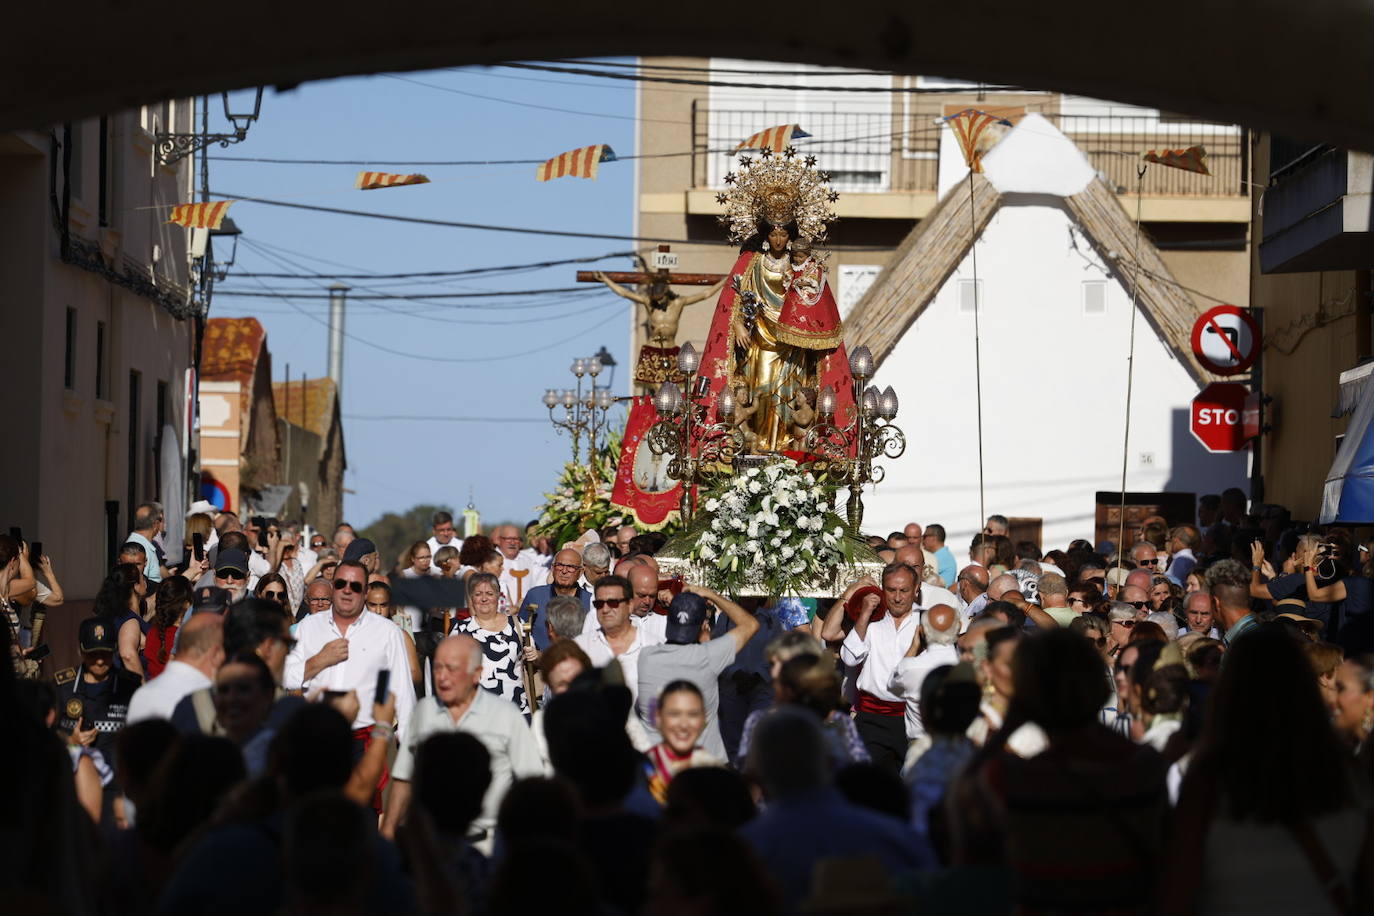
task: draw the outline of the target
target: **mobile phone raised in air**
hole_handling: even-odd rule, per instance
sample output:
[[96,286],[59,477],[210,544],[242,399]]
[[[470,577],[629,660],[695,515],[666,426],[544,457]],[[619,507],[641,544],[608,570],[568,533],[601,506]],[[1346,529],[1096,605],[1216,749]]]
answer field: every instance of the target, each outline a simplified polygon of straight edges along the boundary
[[390,669],[383,669],[378,671],[374,694],[374,703],[381,703],[385,702],[389,689],[389,685],[391,673]]

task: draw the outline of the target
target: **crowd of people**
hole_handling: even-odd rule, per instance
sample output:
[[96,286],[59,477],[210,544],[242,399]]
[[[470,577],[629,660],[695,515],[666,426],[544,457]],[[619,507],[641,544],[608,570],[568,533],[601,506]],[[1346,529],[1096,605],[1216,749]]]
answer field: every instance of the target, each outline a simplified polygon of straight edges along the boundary
[[1114,541],[1046,545],[1012,538],[1009,519],[993,514],[959,560],[938,523],[867,538],[877,559],[836,598],[728,595],[660,569],[664,535],[620,526],[558,545],[511,524],[461,538],[446,511],[398,557],[384,557],[348,524],[327,535],[280,521],[192,507],[183,544],[167,544],[162,507],[143,504],[78,634],[79,666],[48,671],[42,624],[65,600],[51,560],[14,535],[0,535],[0,630],[12,663],[0,678],[13,805],[5,808],[4,909],[38,913],[587,913],[591,914],[1364,912],[1374,905],[1374,556],[1345,529],[1320,530],[1231,490],[1201,499],[1196,519],[1145,518]]

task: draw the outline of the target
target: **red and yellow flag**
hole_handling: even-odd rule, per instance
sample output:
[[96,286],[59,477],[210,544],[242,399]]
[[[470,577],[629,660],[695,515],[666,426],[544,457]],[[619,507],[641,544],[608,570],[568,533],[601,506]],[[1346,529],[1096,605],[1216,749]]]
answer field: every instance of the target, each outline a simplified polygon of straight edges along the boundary
[[943,119],[952,129],[958,142],[966,163],[972,172],[983,173],[982,163],[983,151],[977,147],[986,130],[993,125],[1012,126],[1010,120],[975,109],[969,108]]
[[768,149],[776,153],[782,153],[792,140],[812,136],[803,130],[796,124],[789,124],[776,126],[757,132],[739,144],[733,152],[739,152],[743,150],[757,150]]
[[600,162],[615,161],[617,157],[612,148],[604,143],[575,149],[561,154],[539,165],[536,171],[536,179],[541,182],[562,177],[576,177],[596,180]]
[[235,201],[231,200],[215,201],[214,202],[181,204],[174,206],[166,223],[175,223],[188,228],[219,229],[230,207]]
[[399,174],[369,171],[363,171],[358,173],[355,187],[360,190],[364,190],[429,183],[430,179],[421,174]]
[[1200,145],[1183,149],[1167,150],[1150,150],[1143,155],[1144,161],[1205,175],[1211,174],[1206,162],[1206,148]]

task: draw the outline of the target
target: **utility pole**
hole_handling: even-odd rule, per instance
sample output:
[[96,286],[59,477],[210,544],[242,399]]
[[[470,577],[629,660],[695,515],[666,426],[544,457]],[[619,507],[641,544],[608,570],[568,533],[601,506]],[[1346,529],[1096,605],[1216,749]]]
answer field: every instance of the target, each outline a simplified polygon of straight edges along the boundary
[[344,326],[346,294],[350,287],[337,281],[329,287],[330,297],[329,331],[328,350],[328,375],[335,385],[336,397],[341,397],[342,385],[344,336]]

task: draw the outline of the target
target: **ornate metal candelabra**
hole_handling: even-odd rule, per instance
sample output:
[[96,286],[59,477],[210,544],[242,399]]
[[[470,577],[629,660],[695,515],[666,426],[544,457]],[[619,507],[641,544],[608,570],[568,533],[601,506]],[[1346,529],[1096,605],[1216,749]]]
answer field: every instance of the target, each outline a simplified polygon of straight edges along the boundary
[[716,404],[717,422],[708,424],[710,379],[695,374],[699,366],[699,356],[691,343],[685,343],[678,354],[678,368],[689,381],[685,394],[673,381],[665,381],[654,395],[654,404],[660,418],[647,432],[645,440],[654,455],[672,455],[667,471],[669,477],[681,482],[680,514],[683,525],[690,521],[695,507],[695,490],[698,485],[718,475],[730,473],[731,464],[744,447],[742,432],[730,422],[736,412],[735,396],[728,386],[721,392]]
[[[550,421],[561,436],[566,430],[572,439],[573,464],[579,463],[582,436],[587,435],[589,444],[589,462],[595,462],[600,436],[605,429],[608,413],[617,400],[609,387],[598,387],[595,382],[604,366],[597,357],[575,359],[569,370],[576,378],[576,388],[563,390],[547,389],[541,400],[549,411]],[[555,410],[561,405],[564,411],[562,419],[555,418]],[[588,384],[584,391],[584,377]]]
[[865,385],[873,373],[873,357],[866,346],[859,346],[850,356],[850,367],[854,388],[855,418],[845,426],[835,426],[836,394],[831,386],[824,386],[817,399],[818,419],[804,436],[805,449],[818,457],[811,464],[814,473],[831,482],[848,486],[849,492],[846,508],[847,519],[852,530],[859,531],[863,516],[862,489],[864,485],[881,481],[885,475],[884,467],[873,462],[880,457],[895,459],[905,453],[906,441],[903,431],[892,422],[898,413],[898,397],[890,385],[881,394],[876,387]]

